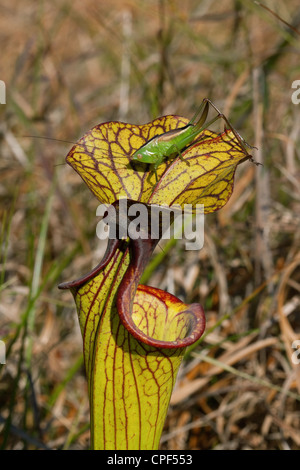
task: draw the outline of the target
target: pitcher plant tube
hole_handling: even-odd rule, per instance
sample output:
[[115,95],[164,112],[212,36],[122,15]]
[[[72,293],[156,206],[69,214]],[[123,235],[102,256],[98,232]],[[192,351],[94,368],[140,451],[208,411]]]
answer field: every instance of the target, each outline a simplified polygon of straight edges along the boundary
[[[161,235],[161,231],[155,239],[151,237],[151,209],[153,205],[170,207],[203,204],[205,214],[221,209],[232,195],[234,175],[237,165],[251,157],[232,128],[220,134],[204,129],[197,134],[196,139],[171,160],[163,159],[153,172],[150,166],[132,160],[132,155],[153,138],[171,131],[182,129],[190,123],[188,119],[170,114],[143,125],[136,125],[120,122],[107,122],[96,126],[89,131],[75,144],[65,159],[81,177],[99,201],[108,205],[108,225],[115,230],[116,236],[108,241],[107,249],[103,259],[92,271],[77,280],[60,284],[59,289],[70,289],[75,299],[83,341],[83,353],[89,393],[91,438],[91,448],[107,450],[154,450],[158,447],[177,373],[185,352],[185,347],[200,339],[205,327],[205,318],[202,306],[196,303],[188,305],[165,291],[148,286],[139,285],[139,281]],[[141,237],[121,236],[122,229],[135,221],[130,215],[120,212],[120,199],[128,199],[128,207],[140,202],[147,211],[149,222],[147,228],[140,226]],[[117,220],[109,215],[111,206],[118,215]]]

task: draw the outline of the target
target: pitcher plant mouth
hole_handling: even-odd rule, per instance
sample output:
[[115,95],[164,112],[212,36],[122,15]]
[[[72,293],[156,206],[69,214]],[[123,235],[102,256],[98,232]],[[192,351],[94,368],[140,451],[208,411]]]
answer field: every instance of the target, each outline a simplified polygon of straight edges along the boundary
[[[127,241],[118,238],[109,240],[105,254],[101,262],[89,273],[77,280],[63,283],[57,286],[61,289],[70,289],[75,296],[79,289],[105,269],[115,255],[117,251],[128,251],[130,255],[130,262],[117,290],[116,297],[116,307],[122,323],[128,332],[138,341],[157,348],[184,348],[192,344],[200,338],[205,328],[205,316],[202,306],[196,303],[188,305],[178,299],[174,296],[164,291],[146,286],[139,285],[139,281],[160,238],[151,238],[151,225],[147,225],[148,229],[147,239],[143,233],[143,238],[132,239],[129,237]],[[139,305],[139,297],[152,297],[152,310],[153,302],[157,304],[155,309],[163,317],[160,321],[152,319],[152,325],[149,330],[149,322],[143,322],[144,309],[140,309],[133,305]],[[110,228],[117,221],[121,221],[125,224],[124,214],[110,221]],[[118,213],[120,204],[117,200],[112,206]],[[150,218],[151,205],[143,204],[147,209]],[[128,223],[134,224],[134,220],[128,216]],[[129,207],[137,202],[129,200]],[[120,226],[116,232],[120,234]]]

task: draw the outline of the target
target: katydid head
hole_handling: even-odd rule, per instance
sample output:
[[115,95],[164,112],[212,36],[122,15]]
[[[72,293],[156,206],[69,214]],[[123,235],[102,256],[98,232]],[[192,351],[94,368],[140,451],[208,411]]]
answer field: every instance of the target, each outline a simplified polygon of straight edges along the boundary
[[139,150],[137,151],[132,155],[131,160],[138,161],[143,161],[143,156],[142,152],[140,152]]
[[133,161],[145,163],[153,163],[148,161],[149,159],[149,150],[148,152],[146,148],[145,149],[142,147],[135,151],[131,157],[131,161]]

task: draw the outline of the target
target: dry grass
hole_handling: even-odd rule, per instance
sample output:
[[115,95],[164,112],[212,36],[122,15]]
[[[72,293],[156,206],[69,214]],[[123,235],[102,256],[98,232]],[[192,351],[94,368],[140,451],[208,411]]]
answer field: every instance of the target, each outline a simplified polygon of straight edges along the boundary
[[[36,448],[89,448],[87,387],[81,357],[81,340],[73,301],[69,293],[58,292],[56,285],[84,273],[100,259],[105,248],[95,237],[97,202],[73,170],[61,164],[71,144],[22,136],[33,135],[73,141],[99,122],[122,119],[134,123],[146,122],[159,115],[173,113],[189,117],[204,97],[210,97],[227,115],[246,140],[260,148],[254,156],[264,164],[260,168],[245,162],[237,172],[234,193],[229,203],[218,213],[206,217],[206,244],[200,253],[184,252],[180,244],[169,250],[159,266],[148,274],[150,284],[162,287],[190,302],[202,301],[207,315],[207,330],[202,342],[187,354],[174,392],[161,444],[161,449],[300,449],[300,366],[292,363],[292,341],[300,338],[300,256],[299,125],[299,106],[291,103],[292,81],[300,78],[299,55],[299,35],[250,0],[156,1],[151,2],[132,0],[43,2],[3,0],[0,22],[1,53],[0,78],[7,84],[7,105],[0,105],[1,121],[0,197],[1,201],[1,272],[0,337],[7,344],[7,364],[1,368],[0,399],[0,443],[4,449]],[[296,28],[300,29],[300,9],[297,1],[281,2],[264,0],[266,4]]]

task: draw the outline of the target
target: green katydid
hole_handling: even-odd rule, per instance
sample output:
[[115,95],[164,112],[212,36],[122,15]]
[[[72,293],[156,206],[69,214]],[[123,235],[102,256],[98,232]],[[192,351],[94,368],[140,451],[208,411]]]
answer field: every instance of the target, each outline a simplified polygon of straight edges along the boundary
[[[217,120],[221,118],[233,133],[238,141],[245,154],[245,158],[249,159],[255,163],[251,155],[248,154],[246,147],[253,148],[248,144],[245,141],[231,125],[227,119],[209,99],[205,98],[192,119],[187,125],[181,128],[172,130],[155,136],[133,153],[130,157],[130,161],[154,165],[153,169],[158,182],[157,169],[163,161],[178,155],[181,160],[184,160],[181,151],[194,142],[196,137],[204,130],[206,129]],[[215,117],[205,124],[208,115],[209,105],[213,107],[217,113]],[[120,156],[116,155],[116,151],[112,152],[112,156],[106,158],[111,158],[114,156],[123,157],[127,159],[125,149],[124,152],[120,152]],[[88,144],[84,143],[84,152],[89,156]],[[95,159],[93,152],[94,148],[94,144],[91,144],[91,158]],[[76,142],[62,141],[76,144],[81,146],[80,142]],[[200,114],[200,118],[195,125],[194,122]],[[33,137],[46,138],[48,137],[30,136],[26,137]],[[120,169],[125,168],[125,164],[123,168],[121,165]],[[113,171],[112,168],[106,171]],[[56,139],[51,138],[51,140],[60,140]],[[85,161],[81,159],[81,162]]]
[[[158,181],[157,173],[157,169],[163,161],[177,154],[180,159],[184,160],[180,151],[189,146],[202,131],[219,119],[222,118],[233,133],[247,156],[247,157],[253,161],[252,156],[248,154],[245,146],[251,147],[244,140],[233,128],[227,119],[209,99],[205,98],[192,119],[185,127],[169,131],[160,135],[155,136],[138,149],[131,157],[131,160],[153,165],[153,169],[156,176],[156,181]],[[205,125],[208,113],[209,105],[213,107],[218,114]],[[196,124],[193,124],[200,113],[201,113],[200,117]]]

